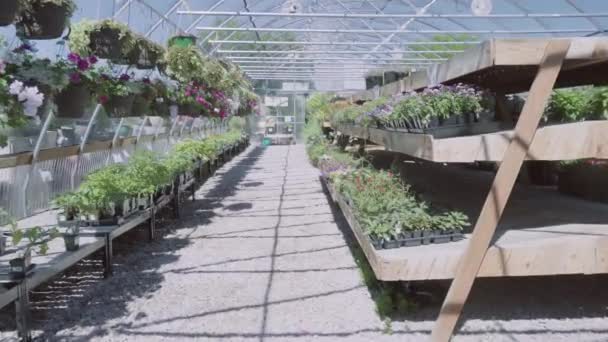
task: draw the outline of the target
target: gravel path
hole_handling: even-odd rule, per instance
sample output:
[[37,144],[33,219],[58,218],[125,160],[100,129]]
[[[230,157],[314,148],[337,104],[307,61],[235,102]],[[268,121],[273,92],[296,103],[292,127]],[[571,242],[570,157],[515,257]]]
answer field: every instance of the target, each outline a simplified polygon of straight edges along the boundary
[[[376,314],[374,304],[367,289],[363,284],[342,230],[343,218],[331,210],[318,178],[318,171],[308,164],[303,146],[253,147],[226,165],[198,191],[198,201],[185,205],[182,220],[174,223],[169,234],[153,243],[133,239],[119,243],[114,277],[101,280],[99,266],[95,260],[83,262],[65,276],[34,293],[37,337],[42,340],[91,341],[165,341],[169,340],[282,341],[424,341],[432,326],[440,303],[442,290],[430,289],[432,300],[414,313],[391,323],[392,335],[385,332],[386,326]],[[520,279],[491,279],[477,282],[466,312],[467,319],[455,341],[608,341],[608,323],[606,312],[608,277],[571,277],[565,282],[564,278]],[[11,340],[13,331],[0,331],[0,340]]]

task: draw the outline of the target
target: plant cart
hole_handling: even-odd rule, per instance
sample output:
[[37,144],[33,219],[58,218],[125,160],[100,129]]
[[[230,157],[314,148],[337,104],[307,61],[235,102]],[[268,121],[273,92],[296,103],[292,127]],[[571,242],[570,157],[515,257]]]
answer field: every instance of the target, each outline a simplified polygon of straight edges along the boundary
[[[501,161],[500,166],[481,209],[472,234],[466,240],[445,245],[412,247],[380,252],[362,247],[380,280],[454,279],[432,333],[432,341],[449,341],[476,276],[516,276],[607,273],[608,221],[604,207],[556,195],[525,190],[523,199],[517,191],[512,198],[507,215],[503,218],[503,213],[524,160],[556,160],[590,158],[608,158],[606,120],[549,126],[538,129],[542,114],[553,87],[560,87],[601,83],[604,69],[608,64],[608,38],[575,38],[567,39],[492,39],[472,48],[440,65],[435,65],[425,71],[413,73],[410,77],[385,87],[378,92],[384,95],[421,89],[436,84],[468,83],[484,87],[502,94],[529,91],[528,98],[514,130],[487,134],[439,139],[423,134],[411,134],[372,128],[367,129],[339,127],[345,135],[361,136],[384,146],[389,150],[436,162]],[[544,215],[529,213],[533,223],[524,230],[511,230],[514,220],[534,207]],[[553,224],[540,219],[549,217],[546,205],[550,201],[547,196],[559,199],[559,203],[548,210],[572,224]],[[374,94],[363,92],[352,97],[352,102],[373,98]],[[497,105],[499,117],[509,121],[510,113],[503,112]],[[351,223],[360,243],[365,246],[356,224]],[[571,223],[584,221],[584,217],[598,221],[592,224]],[[501,234],[494,236],[500,221]],[[505,98],[497,95],[497,104]],[[338,195],[338,203],[344,208]]]

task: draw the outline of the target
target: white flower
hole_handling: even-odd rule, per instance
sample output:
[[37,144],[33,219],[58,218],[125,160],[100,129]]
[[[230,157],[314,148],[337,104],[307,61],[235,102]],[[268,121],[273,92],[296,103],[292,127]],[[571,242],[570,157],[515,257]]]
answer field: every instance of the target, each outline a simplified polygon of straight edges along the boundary
[[214,112],[217,113],[221,112],[220,111],[220,109],[218,108],[214,108]]
[[9,93],[12,95],[18,95],[22,92],[23,88],[23,83],[17,80],[14,80],[9,87]]
[[158,103],[162,103],[164,102],[164,98],[162,97],[158,97],[157,99],[156,97],[156,102]]

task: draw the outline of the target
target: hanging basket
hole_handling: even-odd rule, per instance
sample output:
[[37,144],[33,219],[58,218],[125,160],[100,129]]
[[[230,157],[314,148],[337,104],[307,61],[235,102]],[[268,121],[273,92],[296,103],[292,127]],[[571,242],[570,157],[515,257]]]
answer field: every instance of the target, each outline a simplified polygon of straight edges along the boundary
[[198,117],[200,116],[200,112],[199,108],[195,105],[191,104],[180,104],[179,107],[179,112],[178,110],[179,115],[193,117]]
[[89,35],[90,42],[89,47],[93,55],[101,58],[108,59],[117,64],[124,64],[129,62],[128,59],[133,57],[132,52],[125,56],[123,53],[125,44],[127,43],[129,38],[126,35],[121,38],[121,32],[120,30],[108,27],[104,27],[92,32]]
[[91,94],[89,90],[85,85],[79,84],[71,84],[55,96],[55,103],[57,106],[57,117],[64,118],[80,118],[84,116],[85,112],[91,101]]
[[171,116],[170,115],[170,111],[169,106],[167,103],[163,102],[161,103],[155,102],[152,107],[153,107],[153,112],[154,116],[165,117]]
[[4,26],[11,25],[15,20],[19,7],[19,0],[3,0],[2,10],[0,12],[0,26]]
[[30,13],[24,14],[16,26],[18,34],[21,38],[35,40],[44,40],[60,38],[64,32],[69,12],[67,8],[63,6],[59,6],[49,2],[37,3],[32,5],[33,11]]
[[175,46],[180,47],[186,47],[191,46],[196,44],[197,38],[197,37],[190,35],[181,35],[179,36],[175,36],[169,39],[168,46],[171,47]]
[[132,108],[132,115],[135,116],[139,116],[150,115],[151,100],[141,95],[139,95],[134,98]]
[[104,108],[106,112],[109,117],[126,117],[131,116],[135,96],[132,94],[125,96],[110,96],[109,100],[104,104]]

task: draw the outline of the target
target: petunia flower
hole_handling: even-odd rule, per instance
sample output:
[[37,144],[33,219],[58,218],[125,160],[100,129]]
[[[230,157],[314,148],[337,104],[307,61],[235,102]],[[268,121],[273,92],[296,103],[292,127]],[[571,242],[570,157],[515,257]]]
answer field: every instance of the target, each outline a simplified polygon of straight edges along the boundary
[[90,66],[88,61],[83,59],[82,59],[77,62],[77,66],[80,71],[86,71],[89,67]]
[[96,64],[98,62],[98,58],[95,56],[93,55],[88,58],[88,62],[92,65],[92,64]]
[[119,77],[120,81],[125,81],[125,82],[130,80],[130,76],[127,74],[123,74]]
[[9,87],[9,94],[14,95],[18,95],[22,92],[23,88],[23,83],[17,80],[16,80],[12,82]]
[[101,104],[105,104],[109,101],[109,97],[105,95],[100,95],[98,98],[98,102]]
[[72,52],[70,53],[69,53],[67,57],[69,61],[75,63],[75,64],[79,62],[80,60],[80,56],[77,54]]
[[80,83],[81,81],[81,76],[78,72],[74,72],[70,74],[69,78],[71,83]]

